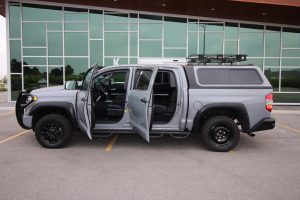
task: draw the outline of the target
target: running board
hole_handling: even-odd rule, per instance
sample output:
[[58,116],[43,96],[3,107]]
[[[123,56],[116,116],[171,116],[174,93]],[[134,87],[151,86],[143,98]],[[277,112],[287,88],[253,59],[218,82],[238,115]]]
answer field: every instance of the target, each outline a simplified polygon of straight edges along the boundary
[[[184,132],[166,131],[151,131],[150,134],[150,138],[153,139],[157,139],[161,138],[165,135],[169,135],[173,138],[176,139],[186,139],[192,133],[188,132]],[[136,132],[128,130],[124,131],[125,130],[99,130],[97,131],[93,131],[92,133],[92,137],[97,138],[105,138],[109,137],[114,134],[137,134]]]

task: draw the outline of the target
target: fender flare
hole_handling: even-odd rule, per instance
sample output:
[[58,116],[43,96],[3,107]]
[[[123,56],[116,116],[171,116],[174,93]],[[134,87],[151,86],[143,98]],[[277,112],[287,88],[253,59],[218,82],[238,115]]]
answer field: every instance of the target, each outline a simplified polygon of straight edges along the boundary
[[77,124],[76,115],[74,109],[73,104],[69,102],[63,102],[51,101],[49,102],[40,102],[34,105],[31,110],[30,109],[29,115],[33,116],[41,110],[43,109],[50,108],[58,108],[63,110],[66,112],[67,116],[71,121],[74,128],[77,128]]
[[247,110],[245,106],[241,103],[211,103],[213,104],[208,104],[199,109],[195,116],[193,123],[193,129],[198,130],[203,123],[204,121],[204,117],[208,112],[213,110],[217,112],[219,110],[229,110],[234,111],[235,115],[236,114],[239,121],[242,126],[242,131],[246,133],[250,132],[250,122]]

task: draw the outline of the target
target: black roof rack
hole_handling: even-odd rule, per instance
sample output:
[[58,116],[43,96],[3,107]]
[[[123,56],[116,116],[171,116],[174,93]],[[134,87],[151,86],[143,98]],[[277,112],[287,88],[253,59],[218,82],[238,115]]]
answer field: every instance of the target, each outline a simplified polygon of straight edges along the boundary
[[232,66],[232,64],[237,62],[246,61],[247,59],[246,60],[247,55],[243,54],[216,54],[218,55],[210,54],[191,54],[187,59],[187,63],[190,64],[204,64],[206,65],[208,63],[217,63],[221,65],[221,64],[230,63]]

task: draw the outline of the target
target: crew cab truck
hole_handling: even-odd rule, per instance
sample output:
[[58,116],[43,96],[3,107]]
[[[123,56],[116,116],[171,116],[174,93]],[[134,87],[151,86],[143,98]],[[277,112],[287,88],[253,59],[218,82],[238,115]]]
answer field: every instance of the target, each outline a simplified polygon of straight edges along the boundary
[[80,87],[77,81],[68,81],[65,85],[21,92],[16,103],[16,117],[21,127],[33,130],[40,145],[47,148],[57,148],[65,146],[70,140],[74,129],[79,129],[87,135],[90,139],[110,133],[124,134],[133,133],[140,134],[146,141],[150,143],[150,135],[160,135],[169,134],[175,137],[184,137],[193,134],[199,133],[204,143],[209,150],[225,152],[231,150],[238,144],[241,132],[254,136],[253,132],[271,129],[275,127],[275,119],[271,118],[272,102],[272,87],[259,67],[247,65],[233,65],[232,62],[242,61],[243,57],[239,55],[231,56],[209,56],[197,55],[189,58],[186,65],[173,64],[145,65],[126,65],[103,67],[93,66],[86,73]]

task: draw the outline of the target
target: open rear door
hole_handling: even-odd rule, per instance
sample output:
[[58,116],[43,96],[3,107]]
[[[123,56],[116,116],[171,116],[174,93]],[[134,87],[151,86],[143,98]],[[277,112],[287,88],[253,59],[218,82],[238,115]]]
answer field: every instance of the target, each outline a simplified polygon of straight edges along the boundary
[[152,108],[152,103],[151,99],[153,86],[154,82],[158,69],[157,67],[143,67],[142,68],[138,68],[135,72],[133,89],[128,93],[128,108],[129,112],[130,122],[135,131],[137,131],[148,143],[150,139],[149,133],[150,129],[150,124]]

